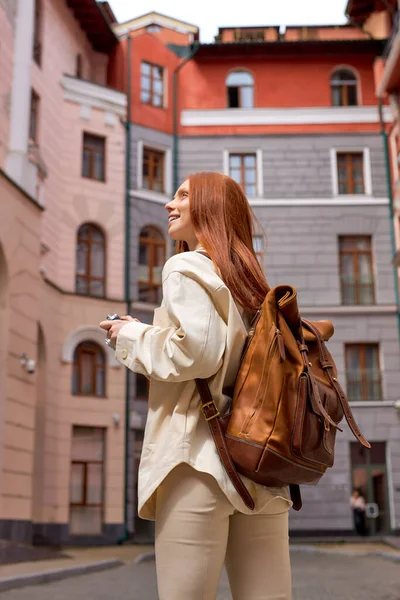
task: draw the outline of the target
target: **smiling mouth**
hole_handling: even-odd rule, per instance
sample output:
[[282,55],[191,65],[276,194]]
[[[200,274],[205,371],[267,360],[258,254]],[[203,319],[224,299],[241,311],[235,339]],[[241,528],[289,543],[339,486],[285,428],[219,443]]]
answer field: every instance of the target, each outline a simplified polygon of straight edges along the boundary
[[179,216],[175,215],[171,216],[170,216],[168,220],[169,222],[170,223],[171,223],[176,220],[180,218]]

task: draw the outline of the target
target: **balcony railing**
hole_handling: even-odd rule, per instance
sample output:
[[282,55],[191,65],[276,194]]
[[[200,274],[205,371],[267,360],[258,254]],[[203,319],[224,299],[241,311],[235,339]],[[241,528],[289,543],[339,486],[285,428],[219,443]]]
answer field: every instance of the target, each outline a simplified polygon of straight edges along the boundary
[[358,305],[369,306],[375,304],[375,295],[373,282],[348,282],[342,280],[342,305]]
[[380,372],[374,369],[367,369],[365,370],[347,370],[346,374],[347,376],[347,392],[349,401],[353,402],[358,401],[382,401],[382,396],[381,377]]
[[383,52],[383,56],[387,59],[392,49],[394,42],[395,39],[398,33],[400,25],[400,11],[398,11],[394,14],[393,19],[393,27],[391,35],[386,44]]

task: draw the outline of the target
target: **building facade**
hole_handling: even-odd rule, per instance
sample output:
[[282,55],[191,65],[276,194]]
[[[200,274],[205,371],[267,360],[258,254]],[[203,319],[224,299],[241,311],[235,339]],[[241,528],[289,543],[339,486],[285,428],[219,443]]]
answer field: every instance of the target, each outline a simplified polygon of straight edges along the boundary
[[[176,187],[189,173],[201,170],[219,170],[237,179],[246,193],[261,227],[253,242],[270,284],[291,283],[297,287],[302,314],[311,319],[332,319],[336,333],[330,345],[358,423],[373,447],[369,454],[361,449],[347,428],[338,436],[335,465],[317,487],[303,489],[304,509],[291,515],[291,535],[352,533],[352,519],[349,500],[353,486],[362,489],[368,503],[370,535],[400,531],[400,420],[397,405],[400,395],[398,308],[394,283],[390,238],[391,218],[384,142],[375,89],[375,62],[383,53],[387,31],[385,16],[379,13],[368,20],[364,29],[350,25],[333,27],[288,27],[284,33],[278,27],[254,28],[221,28],[214,44],[198,44],[198,32],[189,25],[154,13],[115,27],[122,41],[118,49],[127,66],[126,52],[131,48],[131,194],[132,226],[131,255],[134,278],[132,285],[132,313],[149,322],[160,299],[160,270],[171,249],[166,236],[165,205]],[[146,383],[138,376],[133,401],[136,457],[140,454],[146,410]],[[122,75],[120,57],[112,67],[114,86],[124,88],[127,78]],[[383,130],[387,132],[392,119],[389,104],[383,103]],[[262,240],[266,232],[267,249]]]
[[27,542],[45,543],[114,542],[124,534],[124,433],[125,375],[106,346],[98,324],[109,312],[126,312],[124,300],[125,129],[126,95],[107,86],[107,72],[110,56],[119,42],[112,30],[112,13],[94,0],[75,1],[53,0],[5,0],[0,3],[0,27],[2,34],[0,93],[0,201],[2,217],[0,227],[0,426],[1,430],[0,469],[0,537]]

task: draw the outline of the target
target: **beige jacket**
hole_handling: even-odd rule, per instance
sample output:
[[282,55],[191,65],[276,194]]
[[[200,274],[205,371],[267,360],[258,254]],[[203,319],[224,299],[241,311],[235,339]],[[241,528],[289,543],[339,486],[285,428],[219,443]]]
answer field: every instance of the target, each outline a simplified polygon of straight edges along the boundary
[[139,472],[139,515],[143,518],[153,520],[155,515],[155,492],[162,481],[174,467],[183,462],[213,476],[235,508],[242,513],[260,512],[273,497],[279,496],[289,500],[287,488],[268,489],[243,478],[256,504],[255,512],[247,509],[225,472],[206,423],[199,408],[200,402],[194,379],[207,377],[214,400],[223,413],[230,399],[222,393],[223,387],[234,384],[247,331],[229,290],[215,271],[213,264],[208,258],[198,252],[186,252],[174,256],[165,263],[162,276],[163,304],[155,312],[153,326],[137,322],[129,322],[119,332],[116,347],[116,357],[125,366],[150,378],[149,408]]

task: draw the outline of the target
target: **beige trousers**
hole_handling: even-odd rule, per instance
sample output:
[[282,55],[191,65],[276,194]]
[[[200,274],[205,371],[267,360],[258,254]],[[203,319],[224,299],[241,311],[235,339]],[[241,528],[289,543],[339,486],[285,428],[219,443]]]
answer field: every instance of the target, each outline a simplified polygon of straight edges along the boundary
[[224,562],[227,569],[233,600],[291,600],[291,580],[288,535],[288,505],[284,500],[277,498],[271,501],[261,514],[247,515],[236,512],[212,476],[198,472],[188,465],[182,463],[170,472],[157,491],[156,510],[156,530],[155,545],[159,600],[216,600],[218,585]]

